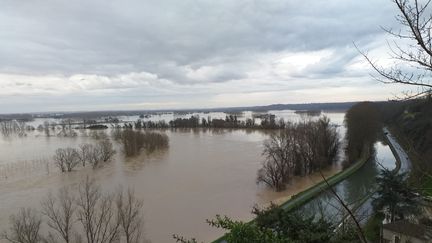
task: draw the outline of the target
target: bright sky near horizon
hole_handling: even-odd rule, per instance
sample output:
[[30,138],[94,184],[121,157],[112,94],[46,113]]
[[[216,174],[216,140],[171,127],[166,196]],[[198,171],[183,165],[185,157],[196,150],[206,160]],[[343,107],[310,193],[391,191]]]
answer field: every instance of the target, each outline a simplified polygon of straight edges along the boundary
[[325,0],[270,0],[266,1],[248,0],[181,0],[38,0],[32,1],[0,0],[0,113],[52,111],[194,108],[264,105],[276,103],[297,103],[372,100],[386,100],[401,92],[402,87],[382,84],[371,78],[372,70],[353,45],[354,41],[362,50],[367,50],[373,58],[388,63],[386,43],[389,38],[379,26],[399,29],[395,20],[396,8],[391,0]]

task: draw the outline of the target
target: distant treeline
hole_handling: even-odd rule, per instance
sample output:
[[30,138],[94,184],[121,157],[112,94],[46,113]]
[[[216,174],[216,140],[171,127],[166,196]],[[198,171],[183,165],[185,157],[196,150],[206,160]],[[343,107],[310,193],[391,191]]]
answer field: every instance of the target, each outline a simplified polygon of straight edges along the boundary
[[140,119],[133,123],[127,123],[123,126],[126,128],[144,129],[147,128],[243,128],[266,129],[284,129],[287,123],[283,118],[277,119],[276,120],[276,116],[271,114],[261,115],[259,124],[254,118],[248,118],[245,120],[239,120],[237,115],[228,115],[223,119],[212,119],[211,117],[205,118],[201,118],[197,116],[192,116],[188,118],[177,118],[168,122],[168,123],[163,120],[161,121],[144,121]]
[[344,111],[350,108],[358,102],[341,102],[337,103],[323,103],[289,104],[275,104],[264,106],[242,107],[229,107],[223,108],[201,109],[171,110],[155,110],[151,111],[141,110],[115,111],[98,111],[76,112],[28,113],[26,114],[0,114],[0,120],[5,119],[23,119],[30,120],[34,118],[53,118],[64,119],[68,118],[85,119],[97,119],[102,117],[131,116],[135,115],[140,116],[152,115],[175,112],[176,113],[190,114],[196,112],[224,112],[228,113],[232,112],[251,111],[287,110],[331,110]]

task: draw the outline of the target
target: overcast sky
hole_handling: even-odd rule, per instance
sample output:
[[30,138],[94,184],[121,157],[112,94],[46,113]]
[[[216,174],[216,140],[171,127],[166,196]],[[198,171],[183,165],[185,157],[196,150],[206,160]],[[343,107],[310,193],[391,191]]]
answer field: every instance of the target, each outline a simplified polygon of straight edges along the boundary
[[263,105],[275,103],[301,103],[369,100],[386,100],[401,91],[400,87],[381,84],[369,77],[372,71],[354,47],[353,41],[363,50],[368,50],[373,57],[386,58],[385,42],[388,38],[379,27],[398,27],[393,17],[396,13],[394,4],[389,0],[262,0],[100,0],[0,0],[0,113],[50,111],[194,108]]

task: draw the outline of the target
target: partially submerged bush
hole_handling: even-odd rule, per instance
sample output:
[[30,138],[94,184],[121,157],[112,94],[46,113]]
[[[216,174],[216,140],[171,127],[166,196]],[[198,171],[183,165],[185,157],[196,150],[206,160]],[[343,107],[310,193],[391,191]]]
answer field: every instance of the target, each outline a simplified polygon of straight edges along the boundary
[[120,132],[120,142],[123,146],[123,149],[126,156],[133,156],[137,155],[141,152],[142,148],[148,152],[153,152],[154,150],[166,148],[168,147],[168,140],[169,142],[168,135],[155,132],[145,132],[137,131],[130,129],[125,129]]

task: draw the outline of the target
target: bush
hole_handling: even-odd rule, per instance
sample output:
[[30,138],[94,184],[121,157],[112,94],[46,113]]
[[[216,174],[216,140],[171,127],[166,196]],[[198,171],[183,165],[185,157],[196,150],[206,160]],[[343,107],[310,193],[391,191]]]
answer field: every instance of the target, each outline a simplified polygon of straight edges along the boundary
[[168,135],[154,132],[146,132],[144,133],[140,131],[136,131],[131,129],[126,129],[121,131],[120,138],[120,142],[123,146],[124,152],[127,157],[138,155],[143,148],[148,152],[152,152],[157,149],[168,148]]

